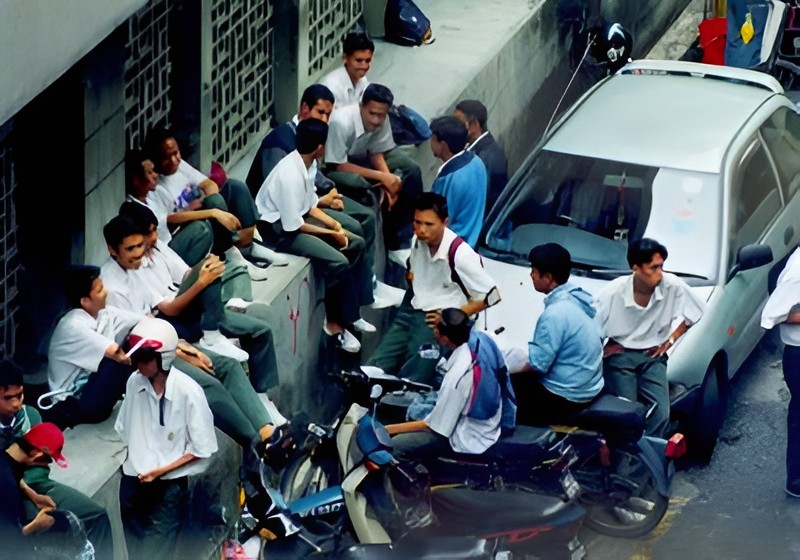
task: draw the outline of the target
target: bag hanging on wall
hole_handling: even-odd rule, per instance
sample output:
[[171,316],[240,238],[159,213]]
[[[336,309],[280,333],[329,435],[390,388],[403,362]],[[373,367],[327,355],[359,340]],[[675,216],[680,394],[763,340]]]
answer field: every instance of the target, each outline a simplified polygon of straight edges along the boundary
[[385,40],[406,46],[417,46],[432,43],[434,39],[431,28],[430,21],[416,4],[411,0],[388,0],[384,14]]

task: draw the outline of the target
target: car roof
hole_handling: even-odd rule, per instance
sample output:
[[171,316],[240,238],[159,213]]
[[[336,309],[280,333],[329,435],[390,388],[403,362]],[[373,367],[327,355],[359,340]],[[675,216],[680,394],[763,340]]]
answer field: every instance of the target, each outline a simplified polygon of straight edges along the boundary
[[694,171],[717,173],[722,167],[722,162],[728,147],[748,118],[770,98],[778,94],[761,86],[684,74],[644,74],[622,73],[610,78],[588,93],[572,113],[545,144],[546,150],[660,167],[669,167]]

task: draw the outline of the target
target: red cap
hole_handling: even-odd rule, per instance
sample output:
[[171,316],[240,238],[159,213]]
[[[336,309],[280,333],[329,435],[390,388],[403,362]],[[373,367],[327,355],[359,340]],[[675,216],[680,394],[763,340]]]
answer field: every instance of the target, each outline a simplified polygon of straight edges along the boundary
[[64,443],[64,437],[63,433],[55,424],[48,422],[42,422],[31,427],[29,431],[24,434],[23,438],[27,443],[50,456],[60,467],[67,468],[67,460],[62,454]]

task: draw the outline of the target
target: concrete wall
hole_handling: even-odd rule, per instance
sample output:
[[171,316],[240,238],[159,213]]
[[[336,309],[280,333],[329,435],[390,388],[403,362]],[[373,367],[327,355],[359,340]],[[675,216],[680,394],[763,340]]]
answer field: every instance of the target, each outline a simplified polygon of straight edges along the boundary
[[144,4],[147,0],[68,0],[3,0],[0,4],[0,53],[4,53],[3,63],[0,67],[0,124],[6,121],[100,42],[113,30]]

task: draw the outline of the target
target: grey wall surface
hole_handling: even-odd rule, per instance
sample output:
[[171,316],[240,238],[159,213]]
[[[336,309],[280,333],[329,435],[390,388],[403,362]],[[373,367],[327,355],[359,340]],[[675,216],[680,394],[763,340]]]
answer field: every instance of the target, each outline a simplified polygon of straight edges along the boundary
[[113,30],[144,4],[147,0],[68,0],[3,0],[0,4],[0,51],[3,55],[3,63],[0,67],[0,124],[6,121],[100,42]]

